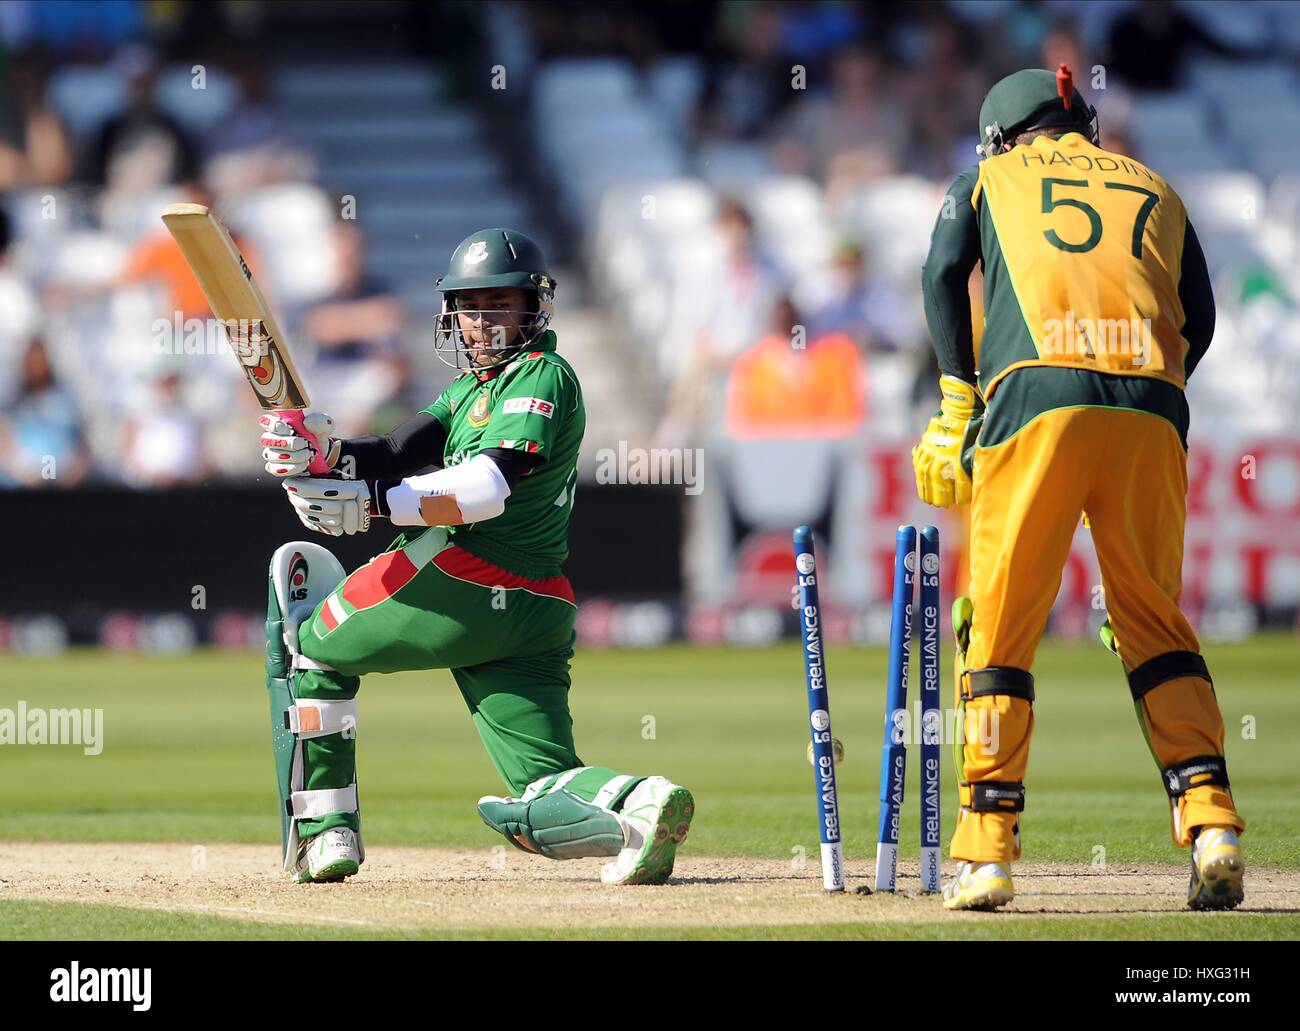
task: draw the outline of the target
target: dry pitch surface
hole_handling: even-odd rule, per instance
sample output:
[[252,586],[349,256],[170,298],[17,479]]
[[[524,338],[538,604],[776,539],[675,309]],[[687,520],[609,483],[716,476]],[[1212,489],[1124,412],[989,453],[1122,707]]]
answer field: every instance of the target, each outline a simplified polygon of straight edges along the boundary
[[[274,848],[220,843],[200,849],[176,843],[102,844],[38,842],[0,844],[0,899],[94,903],[276,923],[412,933],[527,929],[646,928],[678,929],[924,921],[1005,921],[1007,936],[1015,936],[1014,922],[1047,916],[1079,919],[1184,913],[1191,920],[1207,918],[1184,910],[1186,874],[1182,867],[1138,865],[1099,870],[1077,865],[1026,862],[1015,867],[1018,897],[1003,914],[948,914],[934,898],[915,894],[916,864],[902,863],[899,895],[866,897],[852,889],[871,880],[867,863],[849,863],[849,892],[841,897],[822,893],[816,863],[795,871],[789,861],[680,856],[675,876],[667,887],[611,888],[598,883],[599,861],[551,862],[514,852],[396,847],[372,848],[359,877],[337,885],[293,885],[280,872]],[[1300,894],[1300,871],[1250,869],[1244,913],[1294,915]]]

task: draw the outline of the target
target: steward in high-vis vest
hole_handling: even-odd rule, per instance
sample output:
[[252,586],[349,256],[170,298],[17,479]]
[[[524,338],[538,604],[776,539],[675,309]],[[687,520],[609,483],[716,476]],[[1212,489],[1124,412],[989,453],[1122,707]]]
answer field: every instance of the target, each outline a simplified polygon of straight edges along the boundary
[[[1100,147],[1096,118],[1063,65],[1057,73],[1032,68],[1009,75],[991,88],[980,111],[981,161],[954,180],[934,229],[922,280],[926,315],[941,374],[941,407],[913,452],[919,496],[936,507],[971,502],[970,597],[955,604],[957,705],[972,719],[998,721],[995,747],[967,741],[957,758],[960,809],[949,855],[960,864],[943,900],[952,909],[994,909],[1014,897],[1009,863],[1018,858],[1035,687],[1031,671],[1081,513],[1091,529],[1102,575],[1108,618],[1103,634],[1122,660],[1137,714],[1171,801],[1173,840],[1193,849],[1189,905],[1196,909],[1231,908],[1243,898],[1244,866],[1238,838],[1245,826],[1233,803],[1224,756],[1224,725],[1197,637],[1179,607],[1186,507],[1188,407],[1183,389],[1214,334],[1215,309],[1205,259],[1181,200],[1161,176],[1133,158]],[[983,269],[985,322],[978,352],[973,345],[968,279],[977,262]]]

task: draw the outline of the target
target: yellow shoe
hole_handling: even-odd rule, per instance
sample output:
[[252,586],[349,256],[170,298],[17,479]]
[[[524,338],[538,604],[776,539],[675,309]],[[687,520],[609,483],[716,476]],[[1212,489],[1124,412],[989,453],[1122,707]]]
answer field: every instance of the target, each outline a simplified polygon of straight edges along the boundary
[[1191,878],[1188,891],[1188,906],[1195,910],[1231,909],[1241,903],[1244,897],[1244,861],[1237,835],[1232,828],[1221,826],[1204,826],[1199,832],[1193,846]]
[[990,862],[978,864],[963,861],[959,866],[955,877],[943,888],[943,907],[950,910],[974,910],[991,911],[1010,902],[1014,896],[1014,887],[1007,864]]

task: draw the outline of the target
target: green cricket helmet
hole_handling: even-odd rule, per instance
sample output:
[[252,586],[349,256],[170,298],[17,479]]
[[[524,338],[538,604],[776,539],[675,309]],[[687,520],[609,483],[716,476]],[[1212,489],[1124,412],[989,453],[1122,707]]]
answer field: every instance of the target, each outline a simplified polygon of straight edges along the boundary
[[[516,230],[496,228],[477,231],[466,238],[456,248],[450,260],[448,273],[437,281],[436,286],[443,294],[442,310],[435,318],[435,350],[441,361],[455,368],[489,369],[507,362],[547,331],[552,314],[556,282],[550,274],[542,251],[534,241]],[[519,315],[518,330],[511,340],[491,346],[489,360],[474,359],[462,338],[458,316],[466,314],[491,315],[499,319],[502,315]],[[462,292],[495,287],[511,287],[526,290],[531,297],[529,309],[518,312],[467,308]]]
[[996,155],[1020,134],[1034,129],[1049,128],[1080,131],[1095,145],[1099,142],[1096,112],[1074,86],[1071,70],[1062,62],[1056,73],[1043,69],[1025,69],[1004,77],[990,89],[981,106],[978,153],[984,158]]

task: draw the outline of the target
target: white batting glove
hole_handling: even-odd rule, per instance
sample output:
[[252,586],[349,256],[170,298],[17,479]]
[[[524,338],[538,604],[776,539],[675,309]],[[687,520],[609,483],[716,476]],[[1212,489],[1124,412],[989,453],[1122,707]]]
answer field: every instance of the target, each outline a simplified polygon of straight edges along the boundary
[[321,410],[309,409],[303,414],[303,426],[311,436],[304,436],[276,412],[266,412],[258,419],[263,431],[259,442],[262,447],[262,455],[267,473],[279,477],[304,475],[319,453],[331,465],[336,458],[337,442],[332,436],[334,419]]
[[368,486],[365,481],[343,480],[293,476],[282,484],[301,522],[310,529],[336,537],[367,531],[370,525],[372,504]]

